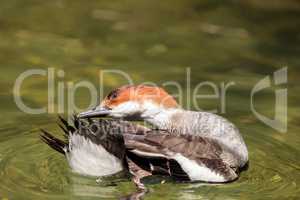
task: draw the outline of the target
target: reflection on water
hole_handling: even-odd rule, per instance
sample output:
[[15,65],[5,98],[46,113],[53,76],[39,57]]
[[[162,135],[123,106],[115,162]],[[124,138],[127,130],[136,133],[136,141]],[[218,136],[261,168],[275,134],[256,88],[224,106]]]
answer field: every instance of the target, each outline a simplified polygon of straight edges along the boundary
[[72,188],[72,195],[74,195],[76,197],[99,197],[99,199],[107,198],[111,198],[115,197],[112,195],[117,193],[117,188],[115,187],[107,187],[105,186],[99,187],[99,185],[97,185],[95,180],[91,181],[92,180],[86,180],[86,178],[77,176],[73,176],[71,180]]
[[[277,1],[262,1],[254,0],[240,1],[187,1],[177,0],[155,1],[67,1],[56,0],[47,2],[30,0],[25,2],[14,0],[0,2],[0,104],[1,108],[0,123],[0,199],[109,199],[124,198],[134,192],[135,188],[128,178],[115,178],[105,180],[100,184],[96,183],[95,178],[79,176],[71,172],[64,158],[40,142],[38,135],[40,127],[58,133],[59,129],[56,125],[56,115],[30,115],[20,112],[13,101],[12,88],[16,77],[26,69],[54,67],[65,71],[65,77],[56,81],[71,81],[90,80],[94,85],[99,86],[99,69],[120,69],[128,73],[136,83],[151,81],[161,84],[165,81],[176,81],[185,86],[186,66],[191,68],[191,86],[193,87],[201,81],[212,81],[217,84],[232,81],[236,83],[228,92],[225,116],[235,123],[240,129],[248,146],[250,155],[250,167],[237,181],[229,184],[217,185],[178,183],[168,181],[164,184],[146,181],[150,191],[145,195],[145,199],[296,199],[300,197],[299,125],[300,115],[299,102],[300,46],[295,44],[300,43],[300,4],[297,0]],[[289,105],[288,110],[288,133],[280,133],[265,125],[255,118],[250,109],[250,91],[256,82],[284,66],[288,66],[288,85]],[[42,77],[34,77],[24,82],[21,95],[28,106],[41,107],[47,105],[47,80]],[[255,102],[257,109],[268,116],[274,115],[274,97],[272,91],[266,91],[257,96]],[[124,83],[124,80],[112,76],[104,80],[107,91]],[[83,108],[90,102],[85,91],[78,90],[76,105]],[[218,101],[208,99],[199,101],[200,107],[208,110],[218,108]],[[167,87],[171,93],[177,92],[173,87]],[[211,90],[204,90],[205,95]]]

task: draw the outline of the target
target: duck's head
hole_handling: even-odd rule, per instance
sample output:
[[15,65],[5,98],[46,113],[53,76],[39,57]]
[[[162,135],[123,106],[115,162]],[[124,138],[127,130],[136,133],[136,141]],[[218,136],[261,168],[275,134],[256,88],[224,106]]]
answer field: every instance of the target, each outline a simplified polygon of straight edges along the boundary
[[89,111],[83,112],[78,115],[81,118],[102,117],[106,116],[116,118],[127,118],[136,120],[150,118],[154,116],[162,111],[179,108],[176,100],[163,89],[159,87],[143,85],[138,85],[136,86],[124,86],[116,89],[110,92],[103,100],[100,105]]

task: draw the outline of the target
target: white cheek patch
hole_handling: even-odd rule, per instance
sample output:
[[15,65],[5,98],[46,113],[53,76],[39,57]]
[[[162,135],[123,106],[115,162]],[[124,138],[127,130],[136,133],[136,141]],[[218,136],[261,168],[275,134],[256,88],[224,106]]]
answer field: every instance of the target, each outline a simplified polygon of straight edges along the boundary
[[152,101],[145,101],[143,105],[144,111],[142,115],[141,115],[143,119],[147,120],[147,121],[156,126],[163,128],[166,123],[169,123],[170,116],[171,116],[179,110],[176,108],[171,108],[167,109],[161,105],[158,104]]
[[141,111],[141,105],[137,102],[133,101],[129,101],[129,102],[122,103],[117,106],[111,110],[111,115],[114,117],[123,117],[135,114]]

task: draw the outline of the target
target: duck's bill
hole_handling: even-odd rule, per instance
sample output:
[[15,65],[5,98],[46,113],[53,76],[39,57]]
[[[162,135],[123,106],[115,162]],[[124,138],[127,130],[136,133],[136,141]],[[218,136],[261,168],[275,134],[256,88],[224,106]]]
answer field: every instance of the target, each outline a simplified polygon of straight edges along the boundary
[[99,108],[99,107],[92,110],[87,111],[79,113],[78,116],[80,118],[87,118],[100,117],[104,117],[110,114],[110,110],[106,108],[101,107]]

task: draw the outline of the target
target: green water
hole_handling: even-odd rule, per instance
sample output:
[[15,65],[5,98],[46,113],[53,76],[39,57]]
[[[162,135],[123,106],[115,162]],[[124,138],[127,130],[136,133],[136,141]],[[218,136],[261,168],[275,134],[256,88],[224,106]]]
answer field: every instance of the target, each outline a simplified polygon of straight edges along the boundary
[[[50,149],[39,140],[39,129],[43,128],[60,134],[56,122],[56,113],[31,115],[23,112],[16,106],[13,96],[13,87],[16,79],[23,71],[34,68],[45,70],[50,67],[63,70],[66,76],[56,79],[56,84],[86,80],[90,81],[99,89],[99,70],[110,69],[119,69],[129,74],[136,84],[149,80],[161,85],[166,81],[176,81],[186,88],[186,67],[191,69],[191,88],[202,81],[211,81],[216,84],[232,82],[236,83],[228,90],[225,116],[238,126],[249,148],[250,164],[248,171],[242,173],[240,179],[233,183],[222,185],[211,185],[167,182],[163,184],[151,179],[145,181],[150,190],[144,199],[299,199],[300,195],[300,134],[300,92],[299,88],[300,64],[300,4],[296,0],[278,1],[263,1],[253,0],[237,1],[233,0],[221,1],[214,0],[190,1],[169,0],[161,1],[140,1],[136,0],[116,1],[74,1],[0,0],[0,7],[0,189],[0,199],[116,199],[130,194],[135,191],[133,184],[126,178],[105,179],[100,185],[95,182],[95,178],[79,176],[71,172],[64,157]],[[253,87],[258,81],[284,66],[288,66],[288,83],[278,88],[288,88],[288,130],[285,134],[277,131],[258,120],[250,109],[250,94]],[[26,105],[36,108],[47,106],[47,78],[42,76],[32,76],[24,81],[21,90],[21,95]],[[256,94],[255,106],[258,111],[269,117],[274,116],[275,86]],[[82,88],[75,93],[76,106],[84,110],[91,99],[86,89]],[[124,80],[112,75],[104,80],[105,92],[124,84]],[[206,110],[220,108],[218,100],[203,99],[198,102],[200,107]],[[183,107],[188,107],[188,97],[187,89],[183,89],[184,96]],[[211,88],[202,89],[203,93],[208,94],[212,92]],[[171,93],[177,93],[174,87],[166,88]],[[67,91],[65,91],[65,112],[67,109]],[[54,107],[57,113],[57,100]]]

